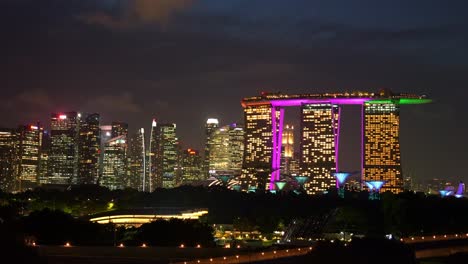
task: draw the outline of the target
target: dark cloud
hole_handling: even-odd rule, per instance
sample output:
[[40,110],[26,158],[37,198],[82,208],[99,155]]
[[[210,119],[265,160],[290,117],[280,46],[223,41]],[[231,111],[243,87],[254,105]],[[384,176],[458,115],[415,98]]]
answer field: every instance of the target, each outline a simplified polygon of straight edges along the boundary
[[[279,91],[291,93],[366,90],[370,91],[385,87],[402,92],[423,93],[436,100],[433,105],[407,107],[402,114],[402,145],[405,168],[409,168],[421,177],[454,176],[468,168],[462,160],[468,159],[463,147],[468,144],[468,125],[459,121],[459,117],[468,115],[464,105],[468,66],[466,62],[467,24],[461,4],[453,0],[442,7],[435,2],[395,1],[376,4],[366,0],[360,5],[346,1],[315,1],[201,0],[197,1],[115,0],[0,0],[0,28],[2,35],[0,46],[0,85],[2,92],[0,111],[0,125],[11,126],[40,119],[48,126],[50,112],[75,110],[101,113],[105,124],[117,120],[129,122],[132,129],[150,126],[153,116],[162,122],[176,122],[179,136],[188,147],[203,148],[203,122],[209,117],[220,117],[222,124],[243,120],[240,98],[257,94],[261,91]],[[347,168],[354,169],[356,164],[353,142],[359,139],[354,114],[350,114],[347,130],[350,146],[341,160]],[[457,154],[457,159],[447,157],[449,149]],[[440,161],[440,166],[428,166],[428,159],[433,165]],[[455,143],[454,129],[459,136]]]
[[106,12],[102,10],[94,13],[79,15],[78,18],[86,23],[103,26],[115,30],[128,30],[137,27],[156,24],[162,26],[163,28],[169,23],[171,16],[178,12],[188,9],[193,4],[193,0],[135,0],[131,1],[120,1],[115,3],[115,8],[111,9]]

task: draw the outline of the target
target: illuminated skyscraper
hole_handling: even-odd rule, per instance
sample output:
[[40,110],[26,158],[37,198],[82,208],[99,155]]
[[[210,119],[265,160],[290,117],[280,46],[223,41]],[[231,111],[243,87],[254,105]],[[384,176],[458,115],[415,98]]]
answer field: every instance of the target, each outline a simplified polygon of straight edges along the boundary
[[211,142],[209,150],[210,155],[209,160],[209,171],[211,175],[231,175],[237,177],[241,175],[244,147],[244,129],[240,126],[234,123],[234,124],[221,127],[214,130],[211,135]]
[[363,181],[384,181],[385,183],[381,189],[381,192],[390,191],[397,193],[403,191],[403,180],[401,170],[399,135],[399,105],[391,103],[366,103],[364,106],[364,120],[363,118],[364,136]]
[[286,125],[283,130],[282,139],[282,143],[281,164],[281,174],[291,175],[291,161],[293,160],[294,156],[294,126],[290,125]]
[[205,176],[205,178],[209,178],[210,154],[210,149],[212,149],[213,140],[212,139],[212,135],[214,131],[218,129],[219,125],[219,123],[218,119],[213,118],[209,118],[206,123],[205,128],[205,135],[206,137],[205,146],[204,165],[203,163],[204,168],[203,168]]
[[155,184],[155,188],[173,188],[176,184],[176,180],[178,165],[178,153],[177,148],[178,144],[176,134],[176,124],[158,124],[157,128],[156,143],[156,167]]
[[104,148],[106,143],[106,142],[110,140],[112,137],[112,125],[103,125],[101,126],[100,127],[100,144],[99,167],[99,172],[98,174],[100,178],[103,172]]
[[112,138],[118,137],[124,135],[127,139],[128,137],[128,124],[123,122],[112,122],[111,137]]
[[7,192],[12,192],[17,190],[18,182],[16,178],[17,158],[18,143],[16,130],[10,129],[6,129],[0,128],[0,190]]
[[49,184],[49,155],[51,147],[51,143],[50,132],[46,130],[44,130],[42,134],[42,140],[40,154],[39,168],[38,179],[38,184],[40,185],[45,184]]
[[42,142],[43,128],[38,124],[36,125],[32,125],[20,126],[18,130],[18,178],[19,182],[18,191],[24,191],[22,190],[32,189],[38,186],[39,174],[39,165],[41,156],[40,154]]
[[106,142],[104,149],[103,172],[102,176],[99,180],[99,184],[108,188],[111,190],[122,189],[126,187],[127,173],[127,140],[125,135],[122,135],[111,139]]
[[245,145],[243,159],[242,173],[240,177],[241,187],[244,190],[261,189],[266,189],[269,179],[271,164],[273,143],[272,142],[272,107],[268,104],[264,104],[260,105],[249,105],[244,107],[245,125]]
[[66,185],[78,182],[77,181],[78,169],[78,153],[79,121],[80,117],[78,113],[74,112],[60,113],[61,114],[53,113],[51,116],[51,147],[49,157],[49,183]]
[[142,191],[146,192],[151,191],[149,187],[149,178],[146,177],[145,146],[145,136],[144,129],[140,128],[130,137],[129,148],[129,170],[129,174],[128,187]]
[[96,184],[98,179],[99,171],[100,143],[100,115],[96,113],[92,114],[84,115],[83,114],[80,120],[79,139],[79,145],[78,150],[79,154],[78,165],[78,177],[77,184]]
[[182,152],[181,172],[182,176],[182,184],[190,184],[197,181],[202,180],[203,177],[201,168],[202,166],[202,160],[197,150],[187,149]]
[[157,162],[156,157],[157,159],[156,153],[157,155],[157,143],[156,141],[158,137],[157,136],[157,123],[155,119],[153,119],[151,128],[150,137],[150,141],[148,151],[149,155],[148,160],[148,180],[149,184],[148,189],[149,191],[153,191],[156,185],[156,175],[157,167],[156,169]]
[[302,105],[301,128],[301,157],[300,161],[301,175],[309,177],[309,180],[305,183],[304,187],[308,193],[313,194],[321,193],[336,185],[336,180],[332,173],[336,172],[336,143],[338,134],[339,118],[339,106],[327,103],[321,104],[306,104]]

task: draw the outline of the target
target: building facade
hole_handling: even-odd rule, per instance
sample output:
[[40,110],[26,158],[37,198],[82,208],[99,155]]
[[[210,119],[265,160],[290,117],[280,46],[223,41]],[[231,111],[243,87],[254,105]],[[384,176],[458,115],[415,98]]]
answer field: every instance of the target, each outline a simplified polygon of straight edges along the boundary
[[363,108],[364,113],[363,124],[364,129],[363,148],[363,181],[386,181],[381,190],[382,192],[389,191],[396,193],[403,191],[403,180],[401,168],[401,163],[399,137],[399,105],[391,103],[366,103]]
[[19,186],[17,176],[17,159],[18,143],[17,134],[14,129],[8,129],[0,128],[0,189],[5,192],[12,192],[16,191]]
[[78,143],[79,141],[78,150],[79,154],[78,163],[78,177],[77,184],[96,184],[98,179],[99,174],[100,144],[100,115],[96,113],[92,114],[82,115],[80,122],[79,136]]
[[301,175],[309,178],[304,187],[309,194],[317,194],[322,193],[335,186],[336,182],[333,173],[336,172],[336,155],[335,148],[338,131],[339,117],[339,107],[335,105],[325,103],[323,104],[304,104],[301,108],[302,115],[301,118],[301,154],[300,161]]
[[151,191],[149,179],[146,176],[146,171],[145,148],[145,130],[142,128],[135,133],[130,137],[128,159],[129,160],[128,169],[129,173],[128,174],[129,182],[128,180],[129,187],[137,190],[146,192]]
[[127,140],[126,135],[122,135],[111,139],[106,142],[104,149],[103,174],[99,180],[99,184],[112,190],[121,189],[125,188],[127,183]]
[[203,169],[205,177],[206,178],[208,178],[210,173],[209,174],[210,160],[210,150],[212,149],[213,141],[212,135],[219,127],[219,123],[218,119],[213,118],[209,118],[206,123],[205,126],[205,147],[204,160]]
[[286,125],[283,129],[282,140],[281,164],[281,174],[286,175],[291,175],[291,163],[293,163],[294,155],[294,126],[290,125]]
[[202,172],[202,159],[197,150],[191,149],[187,149],[182,151],[181,170],[182,184],[189,185],[195,182],[202,180],[204,176]]
[[230,175],[234,177],[238,177],[241,175],[244,149],[244,130],[242,126],[235,124],[228,125],[215,129],[212,133],[211,138],[211,142],[209,151],[210,155],[209,160],[209,170],[210,176],[223,175]]
[[38,124],[36,125],[30,125],[20,126],[18,129],[18,166],[17,170],[18,176],[18,191],[22,191],[35,188],[39,185],[39,171],[40,165],[43,128]]
[[271,172],[272,148],[272,119],[271,114],[272,110],[271,105],[267,104],[261,105],[251,105],[244,107],[245,126],[244,149],[242,173],[239,179],[241,183],[241,189],[245,191],[260,189],[265,190],[268,186],[269,176]]
[[77,182],[78,168],[78,152],[79,154],[78,145],[79,135],[80,115],[76,112],[69,112],[67,113],[53,113],[51,116],[51,146],[49,156],[49,173],[48,182],[52,184],[59,184],[63,185],[76,184]]
[[172,188],[176,186],[177,182],[177,176],[179,164],[178,144],[178,140],[176,134],[176,124],[159,124],[156,128],[157,132],[156,139],[156,157],[155,161],[156,163],[155,188]]

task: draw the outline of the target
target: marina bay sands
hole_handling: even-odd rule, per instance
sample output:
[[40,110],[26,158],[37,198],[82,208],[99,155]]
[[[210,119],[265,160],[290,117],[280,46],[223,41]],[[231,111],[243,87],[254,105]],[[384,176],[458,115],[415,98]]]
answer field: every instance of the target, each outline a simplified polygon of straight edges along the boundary
[[299,166],[300,175],[304,190],[310,194],[322,193],[336,185],[335,173],[340,171],[338,164],[338,155],[339,151],[341,115],[343,105],[356,105],[361,107],[361,130],[361,159],[360,184],[362,189],[367,188],[365,182],[372,181],[383,181],[382,191],[403,192],[403,181],[401,164],[399,134],[400,128],[400,109],[401,105],[423,104],[432,102],[424,95],[406,94],[402,93],[396,94],[388,90],[382,90],[376,93],[364,92],[340,93],[306,94],[263,93],[259,96],[244,98],[241,103],[244,109],[245,135],[245,143],[242,173],[240,177],[241,189],[245,191],[260,189],[264,188],[273,191],[278,189],[278,182],[285,181],[280,169],[285,107],[300,107],[300,147]]

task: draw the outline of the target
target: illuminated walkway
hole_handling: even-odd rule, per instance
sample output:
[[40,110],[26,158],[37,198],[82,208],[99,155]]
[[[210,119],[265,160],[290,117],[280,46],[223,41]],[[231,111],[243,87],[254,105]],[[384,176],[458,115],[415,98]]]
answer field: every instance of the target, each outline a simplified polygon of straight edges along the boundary
[[299,248],[280,250],[260,252],[244,255],[239,255],[220,257],[214,258],[193,260],[191,261],[178,262],[175,264],[188,264],[211,263],[227,263],[225,264],[234,263],[248,263],[261,261],[272,260],[282,258],[300,256],[305,255],[311,251],[313,247],[305,247],[303,248]]

